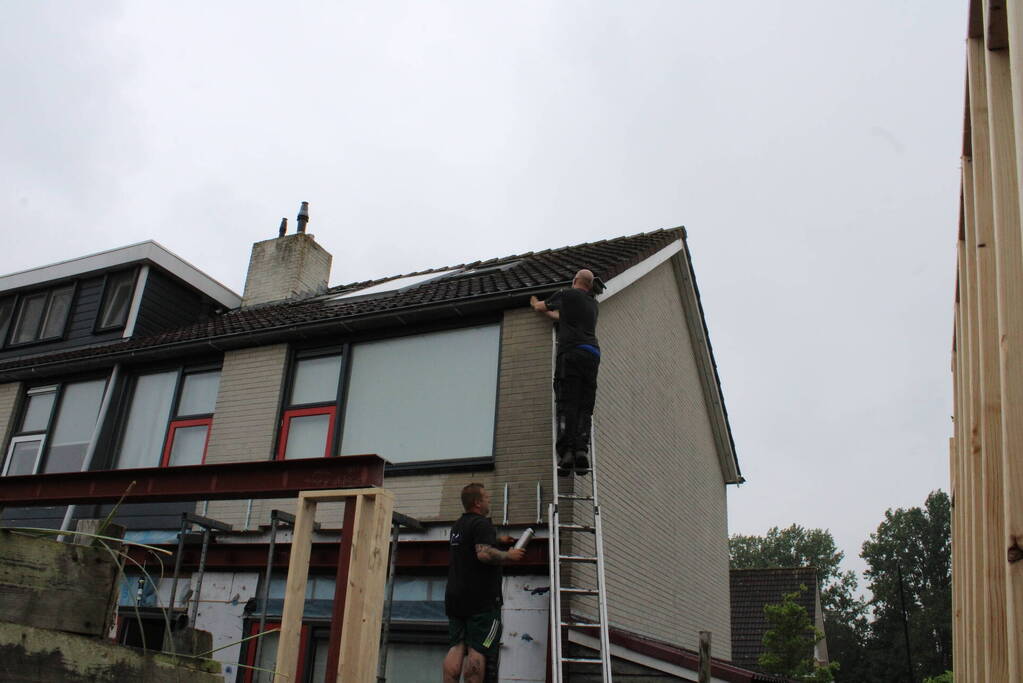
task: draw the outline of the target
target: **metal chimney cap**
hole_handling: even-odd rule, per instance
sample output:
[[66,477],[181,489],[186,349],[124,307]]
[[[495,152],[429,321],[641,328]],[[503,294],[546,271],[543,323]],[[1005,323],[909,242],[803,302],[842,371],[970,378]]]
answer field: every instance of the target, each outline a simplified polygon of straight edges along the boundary
[[297,232],[304,233],[307,224],[309,220],[309,213],[308,208],[309,202],[303,200],[297,217],[298,225]]
[[279,229],[279,237],[285,236],[287,229],[287,218],[283,217],[280,224]]

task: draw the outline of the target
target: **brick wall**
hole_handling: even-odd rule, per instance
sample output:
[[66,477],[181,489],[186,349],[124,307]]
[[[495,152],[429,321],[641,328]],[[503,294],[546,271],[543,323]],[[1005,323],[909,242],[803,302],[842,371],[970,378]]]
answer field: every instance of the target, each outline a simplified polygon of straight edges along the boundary
[[[255,461],[266,461],[272,458],[277,424],[280,418],[280,406],[288,348],[285,344],[249,348],[225,353],[219,391],[207,449],[206,463],[213,463]],[[243,529],[248,507],[248,501],[210,501],[205,515]],[[268,521],[271,501],[253,501],[250,528]]]
[[332,258],[330,254],[316,243],[312,235],[305,233],[298,233],[255,243],[252,249],[242,302],[243,307],[290,298],[298,294],[326,289],[329,277]]
[[714,633],[715,657],[729,658],[730,625],[726,493],[676,279],[668,262],[601,305],[598,334],[604,354],[600,369],[596,417],[610,622],[615,626],[696,650],[700,629]]

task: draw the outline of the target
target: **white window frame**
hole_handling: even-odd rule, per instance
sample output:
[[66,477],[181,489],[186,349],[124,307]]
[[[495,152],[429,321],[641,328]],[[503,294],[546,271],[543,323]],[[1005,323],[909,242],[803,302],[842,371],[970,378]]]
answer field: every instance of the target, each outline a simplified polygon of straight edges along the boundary
[[10,441],[6,459],[2,476],[8,476],[8,472],[11,466],[14,449],[17,444],[27,442],[38,441],[40,445],[38,450],[31,474],[34,475],[38,473],[41,457],[45,449],[48,433],[38,433],[28,435],[12,437]]

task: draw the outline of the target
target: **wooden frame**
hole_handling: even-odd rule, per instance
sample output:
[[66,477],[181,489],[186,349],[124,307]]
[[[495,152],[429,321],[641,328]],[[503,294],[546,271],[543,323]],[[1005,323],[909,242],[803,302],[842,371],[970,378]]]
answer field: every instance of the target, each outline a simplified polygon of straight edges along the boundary
[[342,624],[332,624],[331,652],[335,652],[335,641],[339,636],[340,644],[337,658],[328,662],[327,678],[346,683],[374,683],[376,679],[384,592],[388,562],[388,549],[394,500],[393,493],[381,488],[365,488],[324,491],[305,491],[299,494],[293,534],[279,644],[275,669],[279,675],[293,677],[299,664],[302,622],[316,508],[320,502],[346,502],[346,518],[353,522],[344,529],[352,552],[347,567],[339,567],[339,577],[346,568],[346,580],[337,584],[336,590],[345,594],[335,596],[335,604],[341,596],[344,600]]

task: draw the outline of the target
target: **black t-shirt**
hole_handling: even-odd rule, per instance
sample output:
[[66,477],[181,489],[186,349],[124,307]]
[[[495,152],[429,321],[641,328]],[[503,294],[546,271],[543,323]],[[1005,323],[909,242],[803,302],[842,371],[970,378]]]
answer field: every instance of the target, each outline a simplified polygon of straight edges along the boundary
[[496,531],[490,520],[476,513],[464,513],[452,528],[450,538],[450,559],[448,579],[445,596],[445,611],[448,616],[465,617],[493,610],[502,604],[501,590],[502,570],[501,565],[491,565],[480,562],[476,555],[476,544],[497,545]]
[[558,334],[558,349],[559,353],[583,344],[599,347],[595,332],[598,314],[598,308],[596,300],[592,294],[575,288],[568,288],[556,292],[545,301],[548,309],[559,311]]

